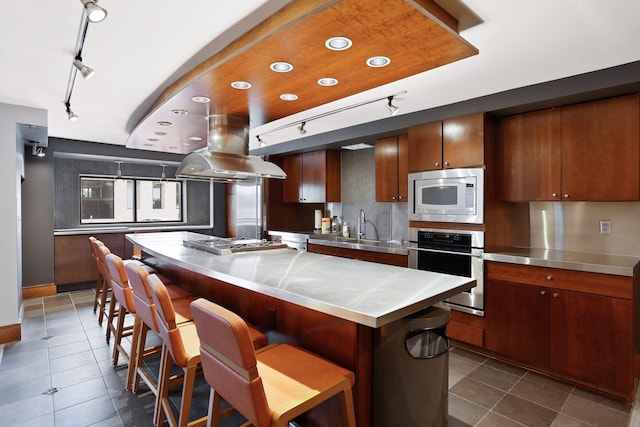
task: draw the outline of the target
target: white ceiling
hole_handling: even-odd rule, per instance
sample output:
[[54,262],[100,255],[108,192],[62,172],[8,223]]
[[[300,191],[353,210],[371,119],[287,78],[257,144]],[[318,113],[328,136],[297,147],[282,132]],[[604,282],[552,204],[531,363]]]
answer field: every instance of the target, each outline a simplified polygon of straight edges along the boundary
[[[48,109],[49,136],[121,145],[125,145],[129,132],[164,88],[185,72],[288,2],[284,0],[249,0],[230,2],[211,0],[100,0],[99,4],[109,11],[105,21],[89,25],[83,52],[84,63],[97,70],[93,78],[85,80],[78,76],[71,100],[72,109],[81,117],[77,122],[69,122],[65,113],[64,100],[82,14],[81,0],[23,0],[0,2],[0,102]],[[460,32],[462,36],[480,50],[479,55],[357,95],[252,129],[252,135],[261,134],[268,145],[300,137],[294,127],[269,134],[270,130],[300,119],[345,106],[407,90],[396,102],[402,114],[432,108],[499,92],[640,60],[640,0],[445,0],[437,2],[446,7],[465,6],[481,20]],[[306,124],[307,136],[387,117],[387,112],[378,102]],[[469,16],[459,17],[464,28]]]

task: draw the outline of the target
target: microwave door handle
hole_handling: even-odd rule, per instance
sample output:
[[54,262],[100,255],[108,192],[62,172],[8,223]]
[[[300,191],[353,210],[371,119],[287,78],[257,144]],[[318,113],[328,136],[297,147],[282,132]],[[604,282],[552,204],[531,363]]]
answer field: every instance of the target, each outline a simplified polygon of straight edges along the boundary
[[409,247],[406,249],[411,250],[434,253],[439,253],[456,255],[471,256],[469,257],[483,258],[483,250],[474,248],[471,253],[465,252],[461,252],[449,251],[434,249],[428,249],[416,247]]

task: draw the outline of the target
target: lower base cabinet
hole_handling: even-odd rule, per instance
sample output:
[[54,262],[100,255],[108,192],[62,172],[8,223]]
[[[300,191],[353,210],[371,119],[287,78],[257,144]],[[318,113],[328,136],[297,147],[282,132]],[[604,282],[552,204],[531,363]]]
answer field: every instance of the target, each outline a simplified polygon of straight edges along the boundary
[[633,357],[634,340],[633,319],[633,278],[571,271],[557,269],[488,262],[487,269],[485,327],[485,348],[507,358],[626,400],[632,399],[634,382]]

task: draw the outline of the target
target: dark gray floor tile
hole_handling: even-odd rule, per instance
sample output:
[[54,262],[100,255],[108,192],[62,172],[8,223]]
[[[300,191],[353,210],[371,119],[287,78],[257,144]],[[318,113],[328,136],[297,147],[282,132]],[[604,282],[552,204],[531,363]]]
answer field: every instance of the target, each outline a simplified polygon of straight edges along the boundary
[[94,355],[92,351],[85,351],[85,352],[74,354],[70,356],[50,360],[51,373],[55,373],[60,372],[81,366],[92,364],[97,366],[96,360]]
[[101,378],[101,373],[95,364],[90,364],[51,374],[51,384],[52,386],[60,389],[85,382],[86,381]]
[[526,374],[527,370],[517,366],[511,365],[495,359],[488,359],[484,364],[487,366],[498,369],[516,376],[521,377]]
[[152,422],[151,423],[148,419],[146,424],[123,424],[123,423],[118,415],[108,419],[91,425],[88,427],[120,427],[124,426],[128,427],[132,427],[135,425],[140,425],[140,426],[144,425],[151,426]]
[[35,423],[38,418],[48,414],[53,414],[53,408],[52,397],[48,395],[39,395],[28,399],[21,400],[7,405],[0,406],[0,419],[3,426],[18,426],[29,425],[29,420],[34,420],[34,425],[40,425]]
[[521,423],[530,427],[549,427],[557,416],[557,412],[512,395],[508,394],[494,407],[493,411],[510,419]]
[[53,336],[47,340],[48,348],[51,349],[59,346],[86,341],[86,337],[84,333],[76,332],[72,332],[70,333],[61,335]]
[[96,398],[68,407],[64,409],[55,411],[55,423],[56,427],[84,427],[117,417],[117,413],[112,402],[108,395]]
[[[62,388],[58,392],[53,395],[54,399],[54,408],[56,412],[60,411],[62,409],[77,405],[99,397],[108,396],[108,390],[102,377],[100,377],[82,383]],[[96,422],[110,417],[106,417],[95,420]]]
[[50,348],[49,349],[49,355],[50,359],[55,359],[63,357],[67,357],[76,354],[81,353],[92,350],[87,340],[82,340],[80,341],[71,343]]
[[3,355],[2,361],[0,364],[0,372],[29,366],[42,363],[48,361],[48,353],[46,349],[30,352],[24,352],[12,354],[10,351],[5,351]]
[[560,412],[572,418],[600,427],[627,427],[630,417],[628,413],[622,412],[580,397],[575,394],[571,394]]
[[489,411],[485,408],[471,402],[449,393],[448,409],[449,415],[449,423],[459,423],[453,425],[468,425],[473,426],[481,420]]
[[35,397],[40,395],[51,387],[50,375],[46,374],[43,376],[32,378],[26,381],[7,383],[0,383],[0,405],[4,405],[26,399]]
[[47,348],[47,340],[33,340],[31,341],[19,341],[7,344],[5,344],[4,351],[4,357],[21,357],[18,355],[29,353],[29,354],[37,351],[41,351]]
[[103,375],[103,379],[110,393],[118,393],[124,391],[126,386],[126,376],[123,377],[114,371],[108,374]]
[[515,385],[519,378],[519,377],[500,370],[495,369],[485,365],[481,365],[470,373],[468,377],[504,391],[508,391]]
[[63,293],[52,296],[48,296],[43,298],[43,303],[45,307],[50,306],[56,306],[60,305],[71,304],[72,302],[71,298],[68,293]]
[[478,363],[482,363],[489,359],[487,357],[479,354],[459,347],[453,347],[450,352],[459,356],[464,357]]
[[566,401],[569,395],[569,392],[561,391],[529,380],[525,377],[520,380],[511,390],[510,393],[517,396],[535,403],[555,411],[559,411]]
[[574,395],[579,397],[590,401],[607,407],[619,411],[626,413],[630,413],[631,409],[631,405],[624,402],[612,399],[587,390],[576,388],[573,392]]
[[84,330],[81,323],[78,320],[78,322],[65,325],[60,325],[52,327],[47,326],[47,335],[50,336],[64,335],[70,333],[80,333],[84,332]]
[[23,367],[0,372],[0,385],[9,386],[32,380],[31,379],[40,377],[49,374],[50,370],[48,361],[44,361],[33,365],[28,365]]
[[513,420],[507,418],[499,414],[493,412],[489,412],[477,425],[477,427],[521,427],[524,425]]
[[450,389],[450,392],[456,395],[481,406],[485,408],[490,409],[505,395],[505,391],[494,388],[485,384],[467,377],[459,381],[455,386]]

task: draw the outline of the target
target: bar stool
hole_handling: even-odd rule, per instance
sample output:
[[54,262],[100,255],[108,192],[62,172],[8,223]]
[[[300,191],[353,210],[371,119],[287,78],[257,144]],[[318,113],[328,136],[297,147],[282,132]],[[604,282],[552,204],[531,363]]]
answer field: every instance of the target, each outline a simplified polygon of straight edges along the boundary
[[353,403],[352,388],[355,378],[353,373],[318,356],[288,344],[273,345],[257,351],[253,348],[246,323],[234,313],[210,301],[199,299],[192,303],[192,311],[200,342],[201,359],[205,378],[210,386],[209,426],[217,427],[221,416],[221,398],[226,400],[256,427],[286,427],[291,420],[335,395],[340,397],[346,426],[356,427]]
[[[158,426],[162,425],[165,417],[171,426],[192,427],[204,425],[208,417],[203,417],[197,420],[188,421],[196,372],[200,366],[200,342],[193,322],[178,324],[174,307],[166,288],[156,275],[152,274],[146,278],[156,307],[158,326],[163,342],[161,361],[161,371],[159,379],[159,392],[157,405],[160,409],[154,424]],[[181,403],[179,411],[179,421],[176,423],[168,397],[172,361],[184,371]],[[249,328],[246,326],[248,343],[253,347],[260,347],[266,344],[266,337],[257,330],[253,329],[253,337],[249,332]]]
[[[139,333],[134,341],[137,356],[135,360],[132,386],[131,390],[136,394],[139,390],[140,379],[145,382],[154,395],[158,396],[158,384],[153,375],[144,368],[143,359],[155,349],[145,348],[148,330],[152,330],[159,335],[156,313],[156,308],[151,291],[147,283],[148,271],[136,263],[126,263],[125,268],[133,293],[133,297],[136,308],[136,317],[135,322],[139,323]],[[170,286],[166,286],[176,313],[176,324],[192,321],[190,302],[194,299],[191,297],[184,298],[178,297],[171,297]],[[177,384],[172,377],[171,385]],[[155,407],[156,415],[159,408]],[[134,323],[134,332],[137,327]]]
[[[117,366],[120,354],[126,360],[128,367],[126,386],[127,390],[131,388],[137,349],[135,343],[140,331],[139,324],[134,322],[134,326],[125,326],[125,318],[127,314],[131,314],[135,315],[136,311],[132,290],[128,282],[128,278],[123,260],[117,255],[111,253],[104,256],[107,268],[111,281],[112,294],[118,304],[118,311],[117,316],[112,316],[112,308],[116,306],[113,303],[110,309],[110,321],[106,328],[114,334],[113,366]],[[129,352],[122,344],[122,339],[128,336],[132,336],[132,344]],[[117,318],[117,325],[113,325],[113,318]]]
[[110,285],[105,270],[106,268],[103,261],[100,257],[101,252],[100,248],[106,247],[103,242],[92,236],[89,238],[91,247],[92,255],[97,272],[97,279],[93,310],[95,314],[99,307],[98,318],[98,323],[101,327],[104,318],[107,313],[107,303],[109,303],[109,297]]

